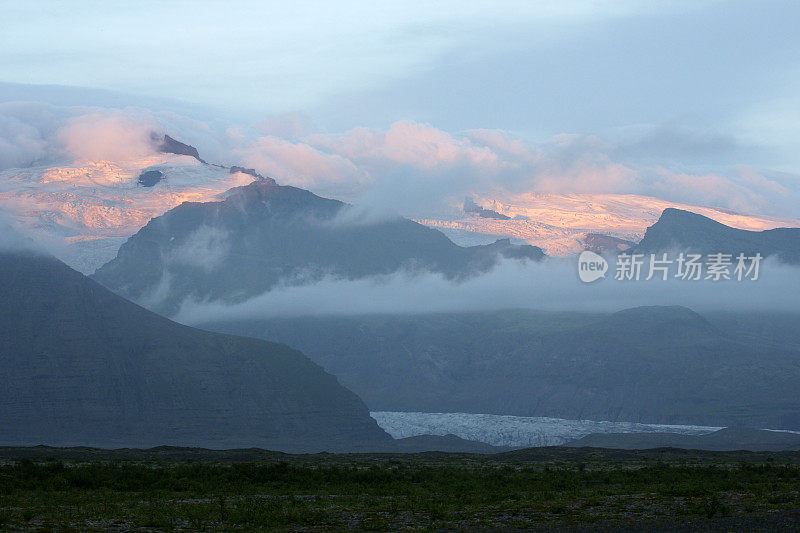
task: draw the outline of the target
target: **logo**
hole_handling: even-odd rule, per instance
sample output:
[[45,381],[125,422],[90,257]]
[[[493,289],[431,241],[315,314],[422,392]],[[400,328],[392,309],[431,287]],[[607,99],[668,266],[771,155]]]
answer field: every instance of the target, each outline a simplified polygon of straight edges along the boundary
[[608,263],[603,257],[591,251],[583,251],[578,258],[578,272],[580,280],[585,283],[590,283],[604,277],[608,269]]

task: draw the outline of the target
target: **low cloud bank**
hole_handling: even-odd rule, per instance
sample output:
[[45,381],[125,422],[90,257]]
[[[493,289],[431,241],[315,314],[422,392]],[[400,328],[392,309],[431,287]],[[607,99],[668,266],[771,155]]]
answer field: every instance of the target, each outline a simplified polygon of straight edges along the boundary
[[404,273],[354,281],[328,278],[313,285],[292,287],[284,286],[238,304],[215,302],[185,302],[175,318],[182,323],[194,325],[210,322],[282,317],[375,314],[410,314],[432,312],[484,311],[517,308],[525,308],[554,311],[615,311],[643,305],[682,305],[700,312],[722,310],[759,311],[800,311],[794,288],[800,286],[800,268],[785,266],[769,260],[764,262],[759,280],[727,281],[615,281],[613,269],[605,279],[589,284],[579,282],[575,261],[551,258],[544,262],[523,264],[513,261],[505,261],[489,273],[458,283],[433,274],[414,276]]
[[0,209],[0,252],[31,252],[48,255],[54,255],[54,252],[62,250],[63,246],[59,243],[46,241],[39,239],[35,240],[29,236],[25,228],[20,228],[10,216]]

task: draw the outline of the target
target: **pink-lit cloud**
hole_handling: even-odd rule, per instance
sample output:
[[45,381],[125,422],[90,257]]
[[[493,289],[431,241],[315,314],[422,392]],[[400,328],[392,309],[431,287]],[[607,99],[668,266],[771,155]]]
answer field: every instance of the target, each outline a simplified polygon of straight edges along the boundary
[[559,135],[543,143],[533,143],[500,130],[475,130],[454,134],[418,122],[400,121],[384,131],[358,127],[342,134],[311,134],[291,142],[271,136],[262,137],[238,150],[249,164],[281,181],[351,200],[384,203],[407,214],[415,208],[457,203],[469,194],[513,194],[531,192],[556,193],[621,193],[650,195],[672,200],[768,214],[782,214],[781,205],[800,199],[798,180],[785,179],[781,182],[753,169],[732,168],[725,172],[693,172],[661,166],[640,165],[620,156],[615,146],[596,137],[585,135]]
[[154,150],[150,137],[151,133],[159,129],[155,120],[145,115],[122,111],[96,111],[72,118],[58,130],[57,138],[70,155],[79,159],[125,160],[151,154]]
[[[800,201],[800,180],[795,176],[745,167],[725,167],[697,172],[690,167],[643,162],[635,157],[635,143],[630,143],[623,149],[592,135],[561,134],[538,144],[503,130],[478,129],[457,133],[447,132],[428,124],[403,120],[383,130],[358,127],[343,133],[320,133],[303,114],[278,115],[250,126],[213,124],[175,114],[135,109],[68,108],[29,103],[0,103],[0,169],[38,164],[52,164],[61,159],[126,159],[151,153],[150,132],[168,133],[197,147],[205,159],[227,165],[245,165],[284,183],[310,189],[323,195],[395,210],[407,216],[427,216],[432,210],[458,205],[468,195],[503,196],[525,193],[621,193],[650,195],[669,200],[779,216],[793,216]],[[647,155],[656,149],[650,138]]]
[[272,177],[282,183],[327,192],[333,192],[337,189],[358,189],[366,186],[369,180],[368,175],[351,160],[339,154],[326,152],[306,143],[289,141],[271,136],[264,136],[247,146],[233,151],[245,165],[255,167],[259,172]]

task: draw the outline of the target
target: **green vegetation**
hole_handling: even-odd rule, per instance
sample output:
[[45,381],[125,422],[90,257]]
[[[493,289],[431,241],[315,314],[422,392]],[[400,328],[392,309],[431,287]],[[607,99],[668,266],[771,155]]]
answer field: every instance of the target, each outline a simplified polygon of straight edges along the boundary
[[552,448],[527,450],[489,456],[438,453],[399,455],[384,454],[295,456],[252,450],[225,452],[172,449],[115,452],[30,448],[0,450],[0,529],[91,530],[142,528],[149,530],[243,530],[447,528],[588,526],[601,528],[630,524],[736,524],[753,528],[775,528],[797,518],[800,507],[800,453],[693,452],[674,450],[655,450],[647,452]]

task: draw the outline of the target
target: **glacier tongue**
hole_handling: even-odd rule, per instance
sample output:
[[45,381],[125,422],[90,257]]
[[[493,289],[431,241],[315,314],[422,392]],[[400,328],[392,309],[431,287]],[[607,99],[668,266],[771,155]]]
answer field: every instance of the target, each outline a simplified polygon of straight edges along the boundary
[[482,442],[497,446],[514,447],[532,447],[561,445],[578,438],[594,433],[617,433],[662,432],[695,435],[707,434],[722,428],[718,427],[682,425],[664,425],[623,422],[575,420],[541,417],[524,417],[505,415],[459,413],[387,412],[371,412],[371,416],[377,421],[378,425],[394,438],[403,438],[426,434],[441,435],[452,434],[464,439]]

